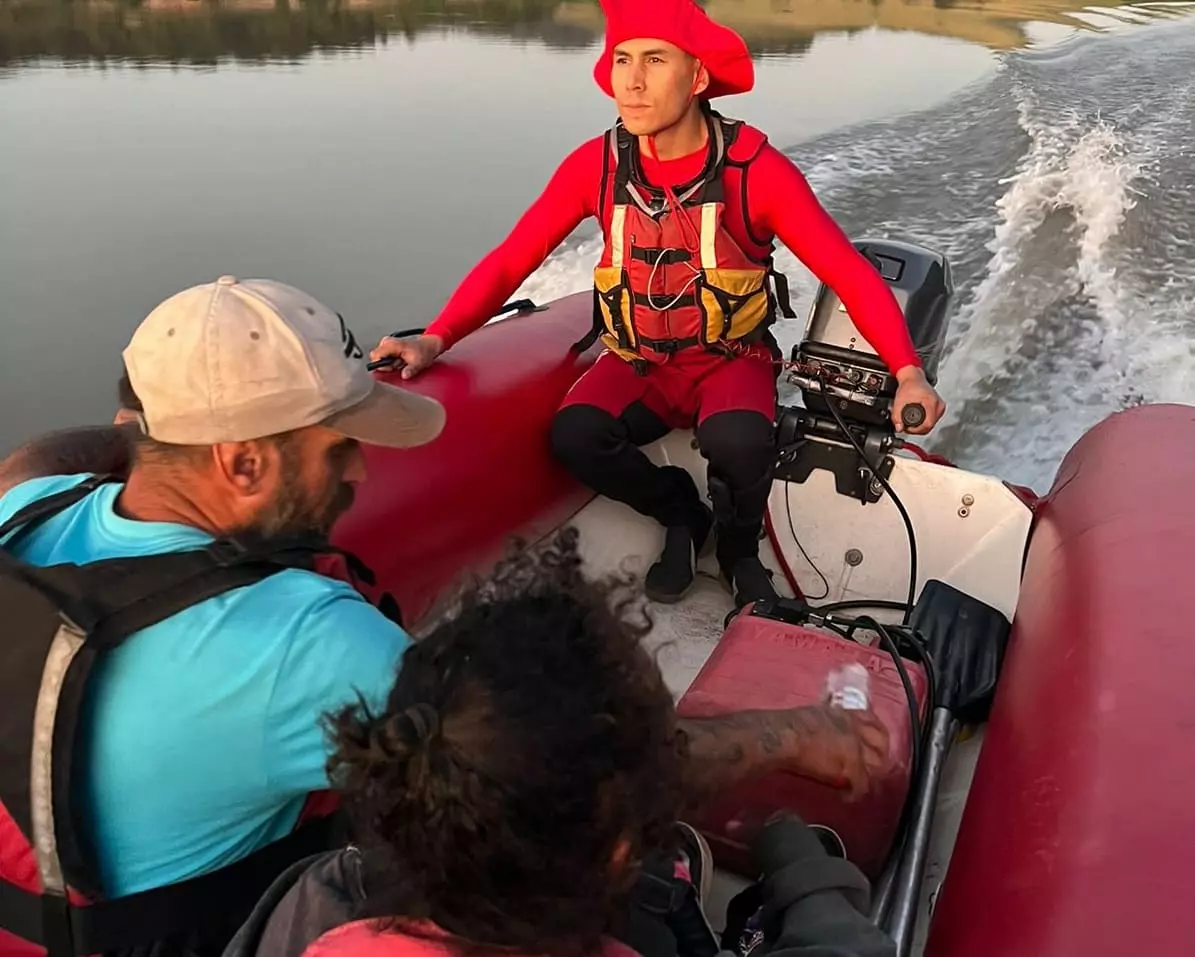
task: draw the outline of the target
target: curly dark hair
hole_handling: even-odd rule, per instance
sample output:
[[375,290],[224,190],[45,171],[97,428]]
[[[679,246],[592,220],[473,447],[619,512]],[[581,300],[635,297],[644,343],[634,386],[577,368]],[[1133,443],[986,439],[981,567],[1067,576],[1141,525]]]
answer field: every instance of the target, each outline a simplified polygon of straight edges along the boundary
[[403,924],[426,919],[456,937],[462,952],[502,948],[557,957],[580,957],[594,951],[613,924],[645,854],[670,849],[681,800],[683,746],[671,697],[656,663],[640,643],[650,624],[631,578],[591,581],[582,575],[575,530],[568,529],[537,549],[516,548],[487,581],[468,590],[445,621],[407,651],[385,709],[375,715],[362,702],[331,718],[337,747],[328,768],[367,843],[385,847],[386,867],[379,880],[385,900],[371,901],[370,913],[400,916]]

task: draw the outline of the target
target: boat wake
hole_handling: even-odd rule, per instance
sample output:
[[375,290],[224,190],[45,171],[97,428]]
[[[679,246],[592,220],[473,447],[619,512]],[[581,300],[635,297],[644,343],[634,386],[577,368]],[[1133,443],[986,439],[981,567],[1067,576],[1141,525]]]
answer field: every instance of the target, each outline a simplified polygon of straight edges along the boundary
[[1144,402],[1191,401],[1195,384],[1195,357],[1190,344],[1195,325],[1195,276],[1190,218],[1195,205],[1180,184],[1195,172],[1190,146],[1195,124],[1191,75],[1177,64],[1195,55],[1195,31],[1186,25],[1103,40],[1087,38],[1051,55],[1009,57],[1003,72],[1027,146],[995,207],[996,214],[984,273],[960,293],[951,350],[939,385],[954,407],[935,439],[934,447],[976,469],[993,471],[1044,489],[1063,454],[1081,433],[1112,411]]
[[1005,473],[1013,460],[1023,474],[1015,477],[1043,485],[1058,459],[1062,435],[1068,443],[1114,408],[1141,398],[1127,359],[1134,336],[1131,281],[1118,267],[1121,249],[1117,241],[1128,214],[1135,207],[1145,162],[1123,130],[1103,117],[1089,118],[1073,110],[1054,116],[1043,110],[1033,90],[1014,80],[1019,123],[1029,146],[996,205],[997,220],[987,248],[991,255],[982,278],[959,296],[950,351],[939,385],[954,407],[935,438],[935,448],[980,470]]

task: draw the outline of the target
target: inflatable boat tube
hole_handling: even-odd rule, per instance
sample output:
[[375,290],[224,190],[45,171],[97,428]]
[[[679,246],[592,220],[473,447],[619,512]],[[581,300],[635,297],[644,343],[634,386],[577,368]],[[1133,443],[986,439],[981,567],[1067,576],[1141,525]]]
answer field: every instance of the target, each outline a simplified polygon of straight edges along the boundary
[[564,395],[600,351],[597,347],[580,357],[569,349],[592,325],[592,293],[585,292],[562,299],[541,310],[491,323],[458,344],[422,375],[405,383],[393,372],[385,378],[439,400],[448,411],[446,428],[432,444],[411,450],[367,449],[368,479],[359,487],[353,507],[337,524],[334,541],[362,558],[399,602],[408,627],[426,614],[438,596],[471,570],[490,566],[515,534],[534,539],[563,523],[593,496],[550,458],[547,439],[550,422]]
[[1008,658],[928,942],[928,957],[1060,957],[1195,953],[1195,803],[1190,796],[1195,764],[1195,594],[1191,576],[1195,542],[1195,407],[1169,405],[1143,407],[1115,415],[1088,432],[1065,458],[1032,530]]

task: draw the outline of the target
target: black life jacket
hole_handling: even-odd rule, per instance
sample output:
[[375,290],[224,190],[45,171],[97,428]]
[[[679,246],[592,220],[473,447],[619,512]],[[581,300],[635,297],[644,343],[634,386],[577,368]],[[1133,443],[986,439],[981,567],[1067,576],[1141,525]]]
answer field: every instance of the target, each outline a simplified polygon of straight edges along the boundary
[[[75,487],[30,504],[0,528],[0,609],[5,623],[0,649],[0,952],[68,957],[128,950],[158,955],[219,953],[262,892],[290,863],[333,846],[340,821],[329,791],[312,795],[296,829],[289,835],[224,868],[190,880],[120,898],[105,900],[92,851],[81,830],[72,785],[79,714],[95,662],[135,633],[204,600],[296,567],[316,571],[332,547],[302,543],[253,552],[230,540],[218,540],[199,550],[38,568],[16,558],[12,548],[45,520],[82,500],[111,477],[96,476]],[[341,552],[342,565],[369,573],[357,559]],[[383,604],[397,618],[393,599]]]

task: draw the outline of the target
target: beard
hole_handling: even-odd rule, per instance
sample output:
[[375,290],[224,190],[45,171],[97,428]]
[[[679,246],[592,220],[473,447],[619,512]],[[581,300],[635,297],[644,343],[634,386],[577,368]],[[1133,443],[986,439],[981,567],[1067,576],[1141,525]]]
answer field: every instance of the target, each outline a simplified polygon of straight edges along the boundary
[[291,484],[284,486],[275,502],[259,516],[254,530],[259,538],[268,541],[308,538],[325,544],[329,538],[336,520],[350,508],[354,500],[354,486],[338,480],[328,483],[314,499],[301,488]]
[[353,504],[355,493],[353,485],[343,481],[344,463],[331,457],[325,464],[327,480],[314,494],[300,482],[301,466],[299,448],[291,442],[281,445],[281,470],[286,478],[274,501],[257,516],[251,525],[239,531],[236,538],[266,545],[306,540],[315,544],[327,544],[334,524]]

